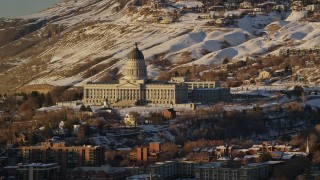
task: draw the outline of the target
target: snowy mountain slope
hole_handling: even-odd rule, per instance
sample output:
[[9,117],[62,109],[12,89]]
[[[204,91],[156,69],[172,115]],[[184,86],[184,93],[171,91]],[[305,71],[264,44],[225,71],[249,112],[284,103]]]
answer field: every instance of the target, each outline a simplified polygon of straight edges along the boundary
[[[158,76],[161,70],[170,68],[155,64],[158,55],[163,55],[163,59],[167,59],[174,65],[186,66],[194,64],[201,64],[208,65],[221,63],[225,57],[235,60],[243,59],[248,56],[265,55],[269,53],[279,53],[274,48],[285,46],[304,47],[319,46],[320,30],[318,23],[307,23],[298,21],[306,14],[302,12],[294,12],[286,14],[271,13],[267,15],[259,15],[255,17],[246,16],[238,20],[239,28],[221,28],[205,26],[209,20],[197,20],[198,14],[189,13],[181,17],[179,22],[166,25],[146,22],[152,13],[141,15],[140,12],[145,11],[147,7],[134,7],[130,5],[134,1],[116,0],[68,0],[57,4],[40,13],[23,17],[19,20],[19,24],[29,23],[30,19],[35,19],[36,28],[20,37],[13,40],[9,39],[0,49],[0,91],[6,91],[36,84],[69,85],[79,86],[88,81],[98,81],[102,79],[111,71],[117,67],[121,73],[127,55],[132,48],[135,42],[139,42],[139,47],[143,52],[147,61],[149,74],[152,78]],[[269,35],[265,28],[270,24],[278,25],[280,29]],[[16,19],[4,21],[4,30],[12,28]],[[185,52],[191,56],[192,62],[185,61]],[[171,9],[164,9],[163,14]],[[40,21],[45,23],[37,25]]]
[[[248,56],[264,55],[272,52],[269,51],[275,47],[289,47],[293,46],[299,48],[308,48],[318,46],[320,46],[319,38],[320,28],[320,23],[313,23],[294,21],[287,21],[284,23],[277,23],[279,26],[284,25],[277,31],[271,35],[267,34],[261,37],[257,37],[250,40],[234,46],[224,49],[213,52],[191,63],[198,64],[203,64],[222,63],[223,58],[236,59],[243,59]],[[299,11],[297,16],[301,17],[301,13]],[[245,17],[240,21],[247,21]],[[278,54],[277,50],[272,54]],[[292,19],[293,17],[286,19]],[[289,17],[294,15],[291,14]],[[261,21],[264,22],[265,20]]]

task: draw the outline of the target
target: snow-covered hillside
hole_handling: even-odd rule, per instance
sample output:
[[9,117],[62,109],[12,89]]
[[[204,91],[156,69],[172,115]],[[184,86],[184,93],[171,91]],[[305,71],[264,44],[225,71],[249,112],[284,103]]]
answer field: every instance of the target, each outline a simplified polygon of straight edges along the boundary
[[[236,60],[244,59],[249,56],[265,55],[269,53],[278,54],[278,48],[285,46],[309,47],[320,46],[320,23],[311,23],[299,21],[306,14],[302,12],[293,12],[289,14],[274,12],[266,15],[246,16],[238,20],[238,28],[219,28],[204,25],[211,20],[197,20],[198,14],[188,13],[182,16],[178,22],[170,24],[157,24],[146,21],[152,17],[151,13],[143,14],[142,12],[149,11],[147,6],[141,7],[130,6],[134,2],[119,0],[66,0],[37,14],[21,17],[21,23],[36,19],[31,23],[46,22],[43,26],[0,47],[0,62],[5,68],[0,71],[0,90],[5,91],[14,88],[18,88],[34,84],[69,85],[81,86],[86,81],[98,81],[114,68],[118,68],[121,72],[128,53],[132,48],[135,42],[139,42],[139,47],[143,52],[148,64],[149,76],[155,78],[163,68],[153,64],[157,55],[162,54],[164,59],[169,60],[173,65],[186,66],[194,64],[202,64],[206,65],[222,63],[224,58]],[[277,31],[270,33],[266,30],[270,24],[278,27]],[[193,61],[184,63],[185,52],[189,53]],[[7,53],[18,48],[22,49],[13,54]],[[0,34],[8,29],[13,28],[13,26],[0,30]],[[182,6],[181,2],[176,4],[177,9]],[[163,14],[169,11],[173,7],[168,7]],[[189,2],[190,6],[199,2]],[[13,20],[3,20],[10,24]]]

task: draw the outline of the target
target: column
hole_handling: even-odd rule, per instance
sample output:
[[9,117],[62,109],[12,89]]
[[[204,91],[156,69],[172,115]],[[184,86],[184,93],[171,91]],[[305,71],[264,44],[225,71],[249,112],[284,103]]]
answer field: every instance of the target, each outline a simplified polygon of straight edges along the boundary
[[115,89],[115,98],[118,99],[119,98],[119,94],[117,93],[119,93],[119,89]]
[[175,104],[176,100],[176,97],[175,90],[171,90],[173,91],[173,101]]
[[84,93],[83,96],[85,100],[87,97],[87,89],[84,89]]

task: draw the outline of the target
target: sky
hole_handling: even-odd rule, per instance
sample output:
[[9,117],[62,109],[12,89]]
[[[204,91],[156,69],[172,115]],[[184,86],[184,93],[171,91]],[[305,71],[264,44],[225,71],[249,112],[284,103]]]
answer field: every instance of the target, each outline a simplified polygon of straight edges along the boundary
[[52,5],[62,0],[0,0],[0,18],[3,17],[13,17],[26,15],[38,12],[45,9],[51,5]]

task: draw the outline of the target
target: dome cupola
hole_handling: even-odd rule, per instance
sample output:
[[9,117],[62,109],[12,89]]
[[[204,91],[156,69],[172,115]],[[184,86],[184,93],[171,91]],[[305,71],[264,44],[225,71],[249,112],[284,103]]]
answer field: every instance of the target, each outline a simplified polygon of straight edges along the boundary
[[128,59],[137,59],[144,60],[144,56],[142,52],[138,49],[138,47],[137,43],[135,43],[135,47],[128,55]]
[[124,79],[127,80],[147,80],[147,68],[145,62],[143,53],[139,50],[137,43],[135,43],[135,47],[134,48],[128,55],[128,59],[126,63],[125,68]]

